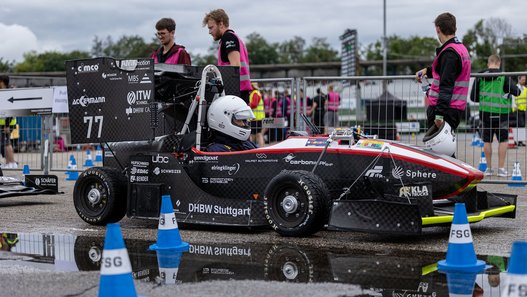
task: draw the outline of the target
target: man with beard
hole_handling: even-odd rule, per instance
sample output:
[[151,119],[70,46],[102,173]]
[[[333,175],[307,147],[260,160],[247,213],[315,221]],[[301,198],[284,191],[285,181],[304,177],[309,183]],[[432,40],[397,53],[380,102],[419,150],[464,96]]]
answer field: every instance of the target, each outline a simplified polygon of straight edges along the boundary
[[250,78],[249,63],[248,53],[245,45],[241,39],[237,36],[233,30],[229,29],[229,17],[223,9],[215,9],[206,14],[203,20],[203,26],[207,26],[209,33],[215,41],[219,41],[218,60],[218,66],[225,66],[227,65],[240,67],[240,97],[249,105],[249,96],[252,89]]

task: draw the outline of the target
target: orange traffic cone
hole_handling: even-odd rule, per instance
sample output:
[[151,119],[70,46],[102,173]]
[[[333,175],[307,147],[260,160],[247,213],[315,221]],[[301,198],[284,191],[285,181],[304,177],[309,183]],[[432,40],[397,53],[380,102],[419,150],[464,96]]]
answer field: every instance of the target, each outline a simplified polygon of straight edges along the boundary
[[512,129],[513,128],[509,128],[508,137],[508,149],[516,149],[517,147],[517,145],[514,139],[514,135]]

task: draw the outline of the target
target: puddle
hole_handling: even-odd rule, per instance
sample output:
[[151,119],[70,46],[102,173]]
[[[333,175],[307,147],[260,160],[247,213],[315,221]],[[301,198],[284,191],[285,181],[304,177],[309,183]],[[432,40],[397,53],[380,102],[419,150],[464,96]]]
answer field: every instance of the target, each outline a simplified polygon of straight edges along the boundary
[[[366,296],[447,296],[456,285],[473,290],[481,296],[500,296],[500,286],[503,293],[503,282],[508,259],[504,257],[494,256],[477,256],[492,267],[477,275],[458,277],[450,275],[448,281],[446,275],[437,271],[436,262],[445,258],[445,254],[414,251],[393,251],[375,252],[366,250],[320,249],[304,246],[281,244],[212,244],[190,243],[189,252],[163,254],[147,250],[153,242],[137,240],[125,240],[132,268],[133,277],[142,281],[165,285],[216,280],[257,280],[302,283],[340,283],[357,285]],[[49,272],[100,271],[104,238],[57,234],[51,235],[35,233],[2,233],[0,237],[0,263],[5,273],[28,272]]]

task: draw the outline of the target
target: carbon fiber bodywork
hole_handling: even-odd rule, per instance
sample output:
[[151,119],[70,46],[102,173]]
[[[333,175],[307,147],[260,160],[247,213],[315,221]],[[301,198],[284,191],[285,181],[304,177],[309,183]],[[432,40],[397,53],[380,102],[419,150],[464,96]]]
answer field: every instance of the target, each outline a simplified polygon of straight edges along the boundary
[[[158,219],[161,194],[171,194],[178,221],[184,223],[254,226],[268,225],[264,212],[263,194],[268,182],[284,169],[291,170],[311,170],[323,149],[318,144],[326,138],[296,137],[286,141],[303,141],[304,145],[296,148],[261,148],[256,150],[225,153],[209,153],[192,149],[184,151],[179,150],[188,140],[179,136],[171,135],[148,142],[123,142],[110,144],[105,154],[105,166],[114,166],[118,163],[126,164],[128,183],[128,207],[127,216]],[[447,169],[442,170],[425,163],[411,162],[406,158],[378,150],[354,151],[337,147],[329,148],[316,169],[316,174],[320,176],[330,191],[330,199],[334,201],[330,223],[330,228],[396,234],[416,234],[422,231],[421,217],[434,217],[433,200],[446,197],[477,205],[477,200],[488,201],[474,195],[477,177],[470,174],[460,176]],[[424,156],[439,158],[426,152],[418,152]],[[450,162],[458,166],[461,162],[455,160]]]

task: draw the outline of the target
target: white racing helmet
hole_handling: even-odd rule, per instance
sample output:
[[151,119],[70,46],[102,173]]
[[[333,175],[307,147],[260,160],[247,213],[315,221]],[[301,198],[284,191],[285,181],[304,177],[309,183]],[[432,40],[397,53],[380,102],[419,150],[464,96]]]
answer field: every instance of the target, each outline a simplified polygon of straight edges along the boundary
[[255,118],[255,117],[250,107],[246,104],[244,100],[236,96],[230,95],[226,95],[218,98],[212,102],[208,110],[207,115],[208,126],[212,129],[240,140],[246,140],[249,138],[251,131],[249,121]]
[[455,135],[450,126],[445,120],[439,128],[435,125],[428,130],[423,139],[426,148],[431,149],[433,152],[450,156],[454,155],[456,148],[456,139]]

